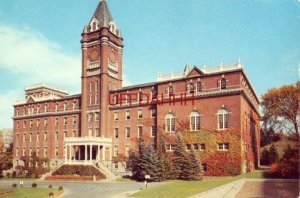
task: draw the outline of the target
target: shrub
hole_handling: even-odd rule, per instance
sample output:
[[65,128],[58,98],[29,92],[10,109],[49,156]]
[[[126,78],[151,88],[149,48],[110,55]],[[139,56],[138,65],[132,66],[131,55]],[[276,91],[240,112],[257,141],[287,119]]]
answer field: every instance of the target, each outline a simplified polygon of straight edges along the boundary
[[49,196],[54,196],[54,193],[53,192],[49,192]]
[[63,190],[63,187],[61,185],[58,189],[59,191]]
[[32,183],[32,188],[38,187],[37,186],[37,184],[36,183]]
[[99,170],[92,166],[88,165],[64,165],[61,167],[52,174],[53,175],[72,175],[89,176],[94,176],[92,175],[99,176],[105,178],[105,177]]
[[52,188],[52,185],[49,185],[48,188]]
[[14,178],[16,178],[17,174],[16,171],[13,171],[12,176]]
[[12,185],[13,188],[16,188],[17,186],[16,182],[15,184],[14,182]]
[[269,152],[265,147],[261,154],[261,164],[265,165],[269,165],[270,163],[270,153]]
[[241,172],[240,166],[236,165],[238,164],[231,163],[227,163],[224,167],[224,170],[228,172],[231,176],[235,176],[240,174]]
[[7,178],[10,178],[11,174],[12,173],[7,172],[6,175]]

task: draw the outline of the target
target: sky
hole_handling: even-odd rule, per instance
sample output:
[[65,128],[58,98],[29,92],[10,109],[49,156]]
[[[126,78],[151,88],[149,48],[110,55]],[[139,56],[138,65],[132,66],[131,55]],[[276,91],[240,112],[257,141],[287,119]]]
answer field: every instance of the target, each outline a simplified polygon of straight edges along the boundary
[[[121,30],[124,39],[123,72],[124,85],[129,85],[155,81],[158,72],[166,74],[172,71],[177,72],[183,71],[185,65],[215,67],[221,63],[228,64],[234,63],[240,59],[249,78],[259,97],[269,89],[287,84],[292,84],[299,80],[300,58],[300,0],[182,0],[107,0],[108,6],[117,25]],[[67,90],[72,94],[80,93],[81,61],[81,51],[80,40],[83,27],[90,19],[100,0],[53,0],[49,1],[29,0],[0,0],[0,128],[12,128],[13,105],[15,101],[24,99],[24,88],[29,85],[43,83]]]

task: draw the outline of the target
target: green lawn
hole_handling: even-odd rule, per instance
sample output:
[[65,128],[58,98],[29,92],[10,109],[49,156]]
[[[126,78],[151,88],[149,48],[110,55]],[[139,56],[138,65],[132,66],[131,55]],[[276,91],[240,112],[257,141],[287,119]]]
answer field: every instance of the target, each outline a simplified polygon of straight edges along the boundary
[[[249,173],[233,177],[228,177],[209,179],[205,179],[201,181],[172,181],[162,185],[151,188],[146,189],[132,195],[129,197],[151,198],[160,198],[167,197],[178,198],[187,197],[206,191],[211,189],[225,184],[231,182],[235,181],[242,178],[264,178],[263,176],[263,172],[261,171],[255,171],[257,172]],[[150,185],[151,187],[151,182]]]
[[118,178],[114,181],[119,182],[137,182],[134,180],[129,178],[125,178],[121,177],[123,178]]
[[58,189],[56,188],[51,188],[53,189],[47,188],[41,188],[23,187],[18,187],[17,189],[16,187],[16,192],[3,195],[0,195],[1,198],[45,198],[49,197],[49,192],[52,192],[57,196],[63,193],[63,191],[58,191]]

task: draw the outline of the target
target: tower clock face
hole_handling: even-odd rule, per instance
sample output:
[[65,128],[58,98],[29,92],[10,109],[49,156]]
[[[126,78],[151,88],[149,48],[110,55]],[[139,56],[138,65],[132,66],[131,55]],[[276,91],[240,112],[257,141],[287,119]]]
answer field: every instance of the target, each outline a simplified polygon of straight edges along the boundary
[[115,63],[116,61],[116,56],[114,52],[112,50],[109,55],[109,59],[111,63]]
[[96,61],[99,57],[99,51],[95,49],[91,51],[90,57],[91,61]]

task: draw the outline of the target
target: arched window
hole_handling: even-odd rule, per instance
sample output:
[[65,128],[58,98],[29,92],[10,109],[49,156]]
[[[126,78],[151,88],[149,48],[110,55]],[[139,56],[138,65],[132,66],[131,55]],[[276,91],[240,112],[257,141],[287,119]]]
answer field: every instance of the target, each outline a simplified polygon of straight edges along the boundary
[[188,86],[188,93],[190,94],[194,94],[195,92],[195,87],[193,83],[190,83]]
[[173,114],[172,113],[168,113],[166,116],[166,131],[169,132],[175,132],[175,118]]
[[227,83],[225,78],[222,78],[221,81],[221,89],[226,89],[226,85]]
[[228,129],[229,127],[229,115],[227,110],[225,109],[220,109],[218,112],[218,129]]
[[190,130],[193,131],[199,131],[200,129],[200,116],[199,112],[195,111],[193,111],[192,113],[191,111],[190,118]]

